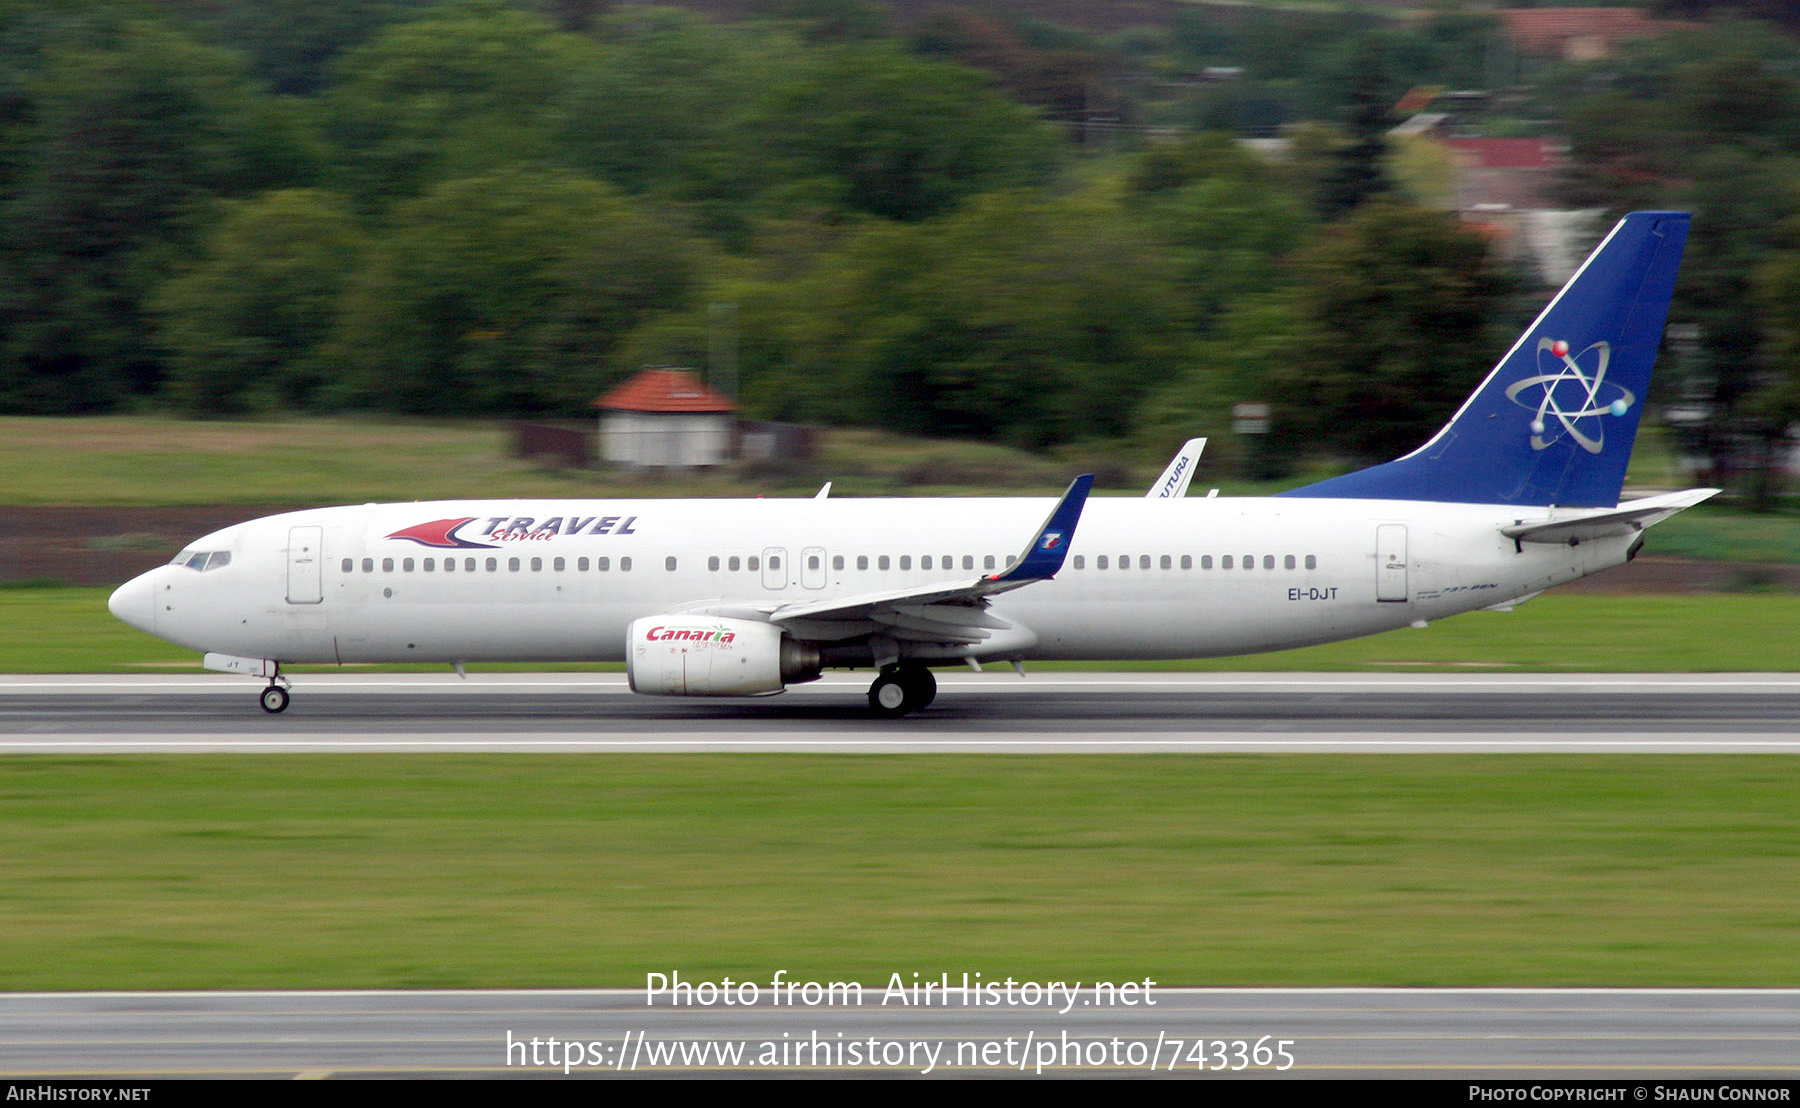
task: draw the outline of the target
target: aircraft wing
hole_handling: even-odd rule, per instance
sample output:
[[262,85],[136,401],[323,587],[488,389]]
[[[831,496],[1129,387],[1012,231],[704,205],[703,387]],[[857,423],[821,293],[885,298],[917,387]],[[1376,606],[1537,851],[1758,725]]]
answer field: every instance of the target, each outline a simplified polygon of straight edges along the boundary
[[1519,520],[1500,529],[1503,534],[1521,543],[1575,544],[1583,541],[1638,532],[1679,512],[1702,502],[1719,493],[1719,489],[1697,489],[1645,498],[1624,503],[1613,509],[1561,519]]
[[1092,473],[1076,477],[1018,558],[1006,569],[971,580],[964,579],[802,603],[784,604],[766,609],[767,618],[803,637],[828,641],[874,633],[908,641],[959,644],[978,643],[1017,627],[986,612],[988,597],[1053,577],[1061,569],[1093,481]]
[[1177,499],[1185,496],[1194,473],[1197,468],[1197,463],[1207,441],[1204,436],[1187,440],[1146,494],[1147,499]]

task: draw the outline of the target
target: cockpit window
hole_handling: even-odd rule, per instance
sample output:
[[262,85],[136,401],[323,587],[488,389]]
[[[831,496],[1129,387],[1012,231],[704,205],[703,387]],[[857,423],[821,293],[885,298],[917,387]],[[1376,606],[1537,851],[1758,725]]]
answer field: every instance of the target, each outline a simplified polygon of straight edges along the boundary
[[226,551],[202,551],[184,550],[171,561],[170,565],[182,565],[200,572],[222,568],[230,563],[230,553]]

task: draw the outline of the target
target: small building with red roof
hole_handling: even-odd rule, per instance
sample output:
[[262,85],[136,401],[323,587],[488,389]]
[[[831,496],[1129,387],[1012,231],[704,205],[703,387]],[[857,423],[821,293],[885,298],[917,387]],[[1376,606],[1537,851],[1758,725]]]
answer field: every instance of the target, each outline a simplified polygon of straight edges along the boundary
[[1696,23],[1658,19],[1637,8],[1622,7],[1562,8],[1539,8],[1503,9],[1495,13],[1501,20],[1515,48],[1521,55],[1570,61],[1590,61],[1611,56],[1623,42],[1698,27]]
[[600,410],[601,455],[606,462],[643,468],[658,467],[691,467],[723,464],[731,458],[737,405],[709,388],[690,370],[654,366],[639,373],[593,402]]

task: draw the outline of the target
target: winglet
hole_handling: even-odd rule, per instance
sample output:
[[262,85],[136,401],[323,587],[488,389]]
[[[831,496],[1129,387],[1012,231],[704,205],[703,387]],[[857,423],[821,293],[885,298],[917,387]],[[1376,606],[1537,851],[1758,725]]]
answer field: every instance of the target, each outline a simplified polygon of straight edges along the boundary
[[994,583],[1021,584],[1052,577],[1061,569],[1094,479],[1094,474],[1083,474],[1074,479],[1021,556],[1011,567],[999,573],[988,575],[983,580]]
[[1157,480],[1150,488],[1145,497],[1151,499],[1177,499],[1185,496],[1207,440],[1204,436],[1187,440]]

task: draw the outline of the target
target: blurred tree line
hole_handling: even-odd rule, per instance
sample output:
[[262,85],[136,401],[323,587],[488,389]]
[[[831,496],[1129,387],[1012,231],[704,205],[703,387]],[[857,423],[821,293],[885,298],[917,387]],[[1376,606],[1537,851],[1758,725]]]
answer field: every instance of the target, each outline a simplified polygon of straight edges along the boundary
[[[1493,20],[1452,11],[1405,25],[1356,13],[1321,13],[1330,35],[1295,36],[1291,14],[1246,9],[1105,37],[950,7],[901,27],[873,0],[770,0],[738,22],[595,0],[0,0],[0,411],[63,414],[166,406],[193,415],[354,409],[426,414],[586,414],[593,397],[646,363],[704,365],[722,340],[735,348],[743,402],[752,414],[1046,445],[1106,439],[1160,451],[1190,434],[1211,432],[1221,453],[1234,400],[1275,405],[1275,457],[1322,451],[1368,459],[1407,450],[1434,431],[1521,321],[1520,288],[1452,217],[1408,204],[1383,168],[1387,106],[1420,79],[1478,83]],[[1799,128],[1792,40],[1729,25],[1602,68],[1559,70],[1543,93],[1566,106],[1583,173],[1570,186],[1599,207],[1695,205],[1698,283],[1683,281],[1691,318],[1730,332],[1764,374],[1742,391],[1769,425],[1798,404],[1770,384],[1800,345],[1776,230],[1789,205]],[[1286,163],[1249,155],[1229,136],[1312,118]],[[1217,87],[1175,78],[1213,63],[1247,67],[1243,78]],[[1128,129],[1173,121],[1197,137],[1148,143]],[[1714,114],[1739,92],[1781,112]]]

